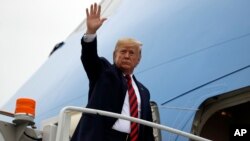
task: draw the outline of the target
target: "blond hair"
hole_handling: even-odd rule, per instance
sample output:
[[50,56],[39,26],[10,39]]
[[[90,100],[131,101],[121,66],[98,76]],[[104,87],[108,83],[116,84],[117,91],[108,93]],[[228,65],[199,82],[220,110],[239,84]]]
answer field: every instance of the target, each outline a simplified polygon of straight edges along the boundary
[[139,41],[135,39],[131,38],[122,38],[118,40],[115,47],[115,51],[116,51],[118,47],[125,45],[134,46],[139,47],[140,51],[141,49],[142,43]]

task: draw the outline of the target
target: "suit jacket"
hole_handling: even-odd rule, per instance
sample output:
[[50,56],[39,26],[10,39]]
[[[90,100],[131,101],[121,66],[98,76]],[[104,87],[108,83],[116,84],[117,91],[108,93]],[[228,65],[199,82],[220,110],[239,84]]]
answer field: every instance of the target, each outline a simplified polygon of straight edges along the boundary
[[[93,42],[87,43],[82,40],[82,53],[81,60],[83,64],[85,70],[89,79],[89,86],[88,101],[87,108],[91,108],[108,111],[116,113],[121,113],[127,89],[127,85],[126,80],[121,71],[116,66],[111,64],[104,58],[98,56],[97,51],[97,38]],[[105,133],[107,129],[111,129],[117,119],[98,115],[92,115],[83,113],[83,114],[73,135],[71,141],[105,141]],[[145,87],[133,76],[135,82],[139,90],[141,98],[141,119],[152,121],[152,115],[149,100],[150,102],[150,95],[148,89]],[[140,125],[139,128],[139,141],[153,141],[153,133],[152,128],[146,126]]]

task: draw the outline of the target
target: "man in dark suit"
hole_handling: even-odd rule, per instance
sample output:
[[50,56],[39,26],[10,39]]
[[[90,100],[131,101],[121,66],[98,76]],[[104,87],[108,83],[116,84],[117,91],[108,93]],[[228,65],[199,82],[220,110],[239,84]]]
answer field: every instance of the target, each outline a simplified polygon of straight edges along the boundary
[[[97,51],[97,41],[96,32],[106,19],[100,17],[101,7],[96,4],[91,5],[90,9],[86,9],[87,19],[87,30],[81,41],[82,47],[82,54],[81,59],[85,70],[89,79],[89,96],[88,103],[86,107],[118,113],[150,121],[152,121],[152,115],[149,101],[150,99],[149,91],[137,80],[133,74],[134,68],[139,64],[141,57],[141,43],[135,39],[129,38],[125,38],[118,41],[113,54],[114,65],[110,64],[106,59],[98,56]],[[134,123],[129,121],[96,115],[87,114],[83,114],[73,135],[71,141],[153,141],[153,132],[152,128]]]

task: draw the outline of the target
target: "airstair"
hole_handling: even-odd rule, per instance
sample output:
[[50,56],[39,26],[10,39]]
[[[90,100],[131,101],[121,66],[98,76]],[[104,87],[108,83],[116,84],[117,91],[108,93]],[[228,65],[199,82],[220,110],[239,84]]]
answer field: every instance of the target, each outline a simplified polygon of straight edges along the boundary
[[[9,117],[13,118],[12,123],[5,121],[0,120],[0,141],[70,141],[70,127],[72,116],[76,113],[92,114],[96,114],[109,117],[117,118],[131,121],[151,127],[155,129],[158,129],[180,135],[196,141],[210,141],[210,140],[188,133],[183,131],[166,126],[156,123],[143,120],[136,118],[123,115],[115,113],[99,110],[94,109],[71,106],[64,107],[60,112],[57,124],[48,124],[44,126],[42,130],[35,129],[34,116],[34,111],[26,107],[17,106],[15,114],[10,113],[2,111],[0,111],[0,114]],[[34,102],[30,102],[28,107],[33,107]],[[22,111],[23,108],[27,110]]]

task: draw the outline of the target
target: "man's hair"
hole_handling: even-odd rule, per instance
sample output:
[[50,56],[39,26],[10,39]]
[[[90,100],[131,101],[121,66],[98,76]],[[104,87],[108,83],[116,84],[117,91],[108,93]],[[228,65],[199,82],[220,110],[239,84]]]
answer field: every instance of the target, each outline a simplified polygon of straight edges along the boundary
[[121,46],[125,44],[129,44],[129,45],[141,47],[142,45],[143,44],[139,41],[135,39],[131,38],[122,38],[118,40],[116,44],[115,50],[117,50],[118,47]]
[[141,56],[141,49],[142,43],[139,41],[135,39],[131,38],[122,38],[118,40],[115,47],[114,53],[117,51],[118,47],[119,47],[125,44],[128,45],[135,46],[139,47],[140,54]]

